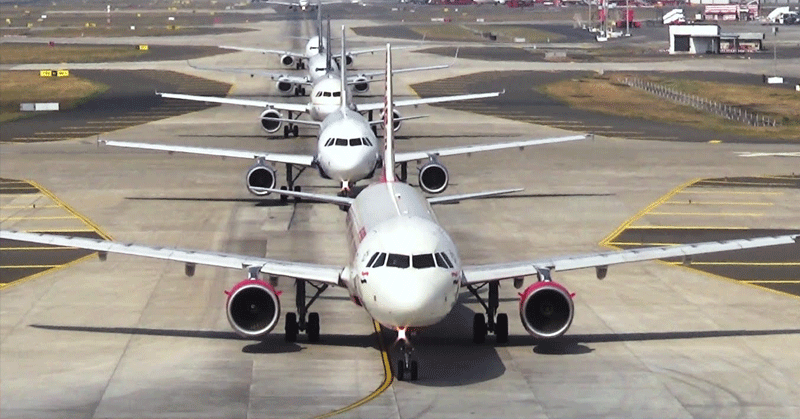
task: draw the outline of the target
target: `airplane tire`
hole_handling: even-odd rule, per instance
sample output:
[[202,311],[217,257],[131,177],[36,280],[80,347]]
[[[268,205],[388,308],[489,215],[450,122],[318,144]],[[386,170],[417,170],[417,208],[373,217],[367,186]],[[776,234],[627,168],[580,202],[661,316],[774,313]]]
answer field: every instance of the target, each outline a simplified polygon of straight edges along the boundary
[[497,343],[508,343],[508,317],[506,313],[498,313],[495,326],[495,335]]
[[418,378],[418,363],[415,359],[410,362],[410,380],[415,382]]
[[314,312],[308,314],[308,320],[306,329],[306,333],[308,337],[309,342],[318,342],[320,335],[320,318],[318,313]]
[[480,313],[475,313],[473,321],[473,342],[477,344],[484,343],[487,333],[487,327],[485,319],[484,314]]
[[405,377],[404,378],[405,372],[405,367],[404,362],[403,360],[399,360],[397,361],[397,365],[396,376],[398,381],[403,381]]
[[[294,186],[293,189],[296,192],[301,192],[301,187],[299,186]],[[302,198],[298,197],[295,197],[295,202],[299,202],[303,199]]]
[[[286,195],[280,195],[280,202],[284,203],[288,201],[288,196]],[[283,191],[287,190],[287,188],[286,186],[282,186],[279,188]]]
[[294,125],[292,128],[292,134],[295,138],[299,136],[299,127],[298,125]]
[[285,341],[290,342],[294,342],[297,340],[298,328],[296,313],[290,312],[286,314],[285,321]]
[[283,130],[284,138],[288,138],[289,136],[289,128],[288,126],[284,126],[284,132]]

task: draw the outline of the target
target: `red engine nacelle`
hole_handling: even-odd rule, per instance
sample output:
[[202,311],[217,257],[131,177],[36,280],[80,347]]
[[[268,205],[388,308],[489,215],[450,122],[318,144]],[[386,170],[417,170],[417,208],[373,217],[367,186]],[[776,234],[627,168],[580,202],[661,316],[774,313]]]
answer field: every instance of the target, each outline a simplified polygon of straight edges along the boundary
[[236,284],[230,291],[226,291],[228,298],[226,306],[227,316],[230,324],[236,333],[247,338],[258,338],[266,335],[273,330],[280,318],[280,304],[278,294],[271,285],[263,281],[247,279]]
[[531,285],[522,293],[519,308],[521,321],[526,330],[532,335],[539,338],[553,338],[563,335],[570,326],[573,319],[574,311],[572,296],[566,288],[556,282],[548,281],[542,281]]

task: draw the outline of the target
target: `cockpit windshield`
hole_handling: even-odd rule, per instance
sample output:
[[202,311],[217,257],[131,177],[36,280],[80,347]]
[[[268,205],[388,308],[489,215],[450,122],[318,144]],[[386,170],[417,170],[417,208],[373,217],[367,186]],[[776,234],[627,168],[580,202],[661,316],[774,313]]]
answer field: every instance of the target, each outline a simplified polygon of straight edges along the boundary
[[364,137],[360,137],[356,138],[330,138],[326,141],[324,145],[325,147],[334,146],[372,146],[372,142],[368,138]]
[[405,269],[411,267],[415,269],[424,269],[437,267],[447,269],[453,269],[453,265],[447,255],[441,252],[430,254],[424,254],[408,255],[378,252],[371,256],[366,265],[369,268],[375,268],[384,266]]

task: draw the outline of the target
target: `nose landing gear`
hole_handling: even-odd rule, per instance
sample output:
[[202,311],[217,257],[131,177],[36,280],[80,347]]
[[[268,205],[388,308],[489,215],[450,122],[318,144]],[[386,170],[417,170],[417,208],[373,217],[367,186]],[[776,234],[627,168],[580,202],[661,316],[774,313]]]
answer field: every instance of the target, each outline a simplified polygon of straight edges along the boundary
[[408,378],[412,381],[416,381],[418,378],[418,363],[416,360],[412,359],[413,347],[407,339],[403,338],[399,340],[399,347],[402,358],[397,360],[396,376],[399,381],[404,381],[406,378],[406,373],[408,373]]

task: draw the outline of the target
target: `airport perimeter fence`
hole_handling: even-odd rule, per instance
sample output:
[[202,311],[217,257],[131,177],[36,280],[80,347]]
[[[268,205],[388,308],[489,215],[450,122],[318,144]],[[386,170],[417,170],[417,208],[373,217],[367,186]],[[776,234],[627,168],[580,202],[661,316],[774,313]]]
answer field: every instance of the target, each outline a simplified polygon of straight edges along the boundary
[[646,81],[636,78],[625,78],[624,83],[631,87],[640,89],[657,96],[674,102],[692,107],[699,110],[709,112],[725,118],[758,127],[775,127],[780,124],[773,118],[768,117],[726,104],[707,99],[675,90],[652,82]]

